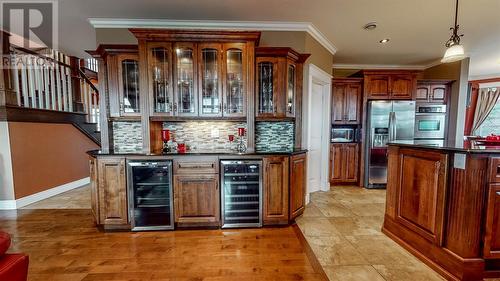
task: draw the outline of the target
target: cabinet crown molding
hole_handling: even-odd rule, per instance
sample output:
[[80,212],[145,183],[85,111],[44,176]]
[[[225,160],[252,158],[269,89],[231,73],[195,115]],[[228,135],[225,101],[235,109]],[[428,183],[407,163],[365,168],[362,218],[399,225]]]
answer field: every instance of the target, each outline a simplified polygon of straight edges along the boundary
[[301,63],[305,62],[310,55],[306,53],[302,54],[298,52],[292,48],[288,47],[256,47],[255,49],[255,53],[256,57],[264,57],[268,56],[279,57],[286,57],[290,59],[299,63]]
[[129,30],[138,40],[159,41],[185,41],[208,42],[242,42],[253,41],[257,45],[259,43],[261,32],[257,31],[238,31],[216,30],[212,30],[174,29],[164,29],[142,28],[130,28]]
[[138,45],[134,44],[100,44],[97,48],[96,50],[86,50],[85,52],[91,55],[92,57],[97,58],[104,58],[108,55],[112,54],[129,53],[138,53]]

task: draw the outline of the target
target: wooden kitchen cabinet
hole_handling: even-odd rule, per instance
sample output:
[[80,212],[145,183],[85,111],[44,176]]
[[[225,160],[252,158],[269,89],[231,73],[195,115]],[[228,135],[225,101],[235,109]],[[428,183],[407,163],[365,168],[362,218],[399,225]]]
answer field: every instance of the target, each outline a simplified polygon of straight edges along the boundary
[[359,176],[359,149],[360,145],[357,143],[332,143],[330,146],[330,183],[334,184],[337,183],[357,183]]
[[105,81],[100,81],[107,85],[108,90],[109,110],[109,117],[116,118],[134,118],[138,119],[141,116],[140,105],[141,100],[139,86],[139,66],[138,49],[137,45],[129,45],[125,44],[121,45],[115,44],[110,45],[106,44],[102,44],[94,51],[88,51],[91,55],[104,61],[105,68],[101,71],[105,72]]
[[306,153],[301,154],[290,156],[290,175],[289,186],[290,184],[289,193],[289,221],[294,219],[303,213],[305,206],[306,185],[307,177],[307,162]]
[[218,175],[214,174],[181,174],[179,175],[174,175],[174,191],[175,221],[178,226],[218,226],[220,221],[220,197],[219,190]]
[[362,89],[362,80],[354,78],[347,78],[343,79],[333,79],[332,88],[332,124],[344,125],[347,124],[357,124],[361,123],[361,111]]
[[486,219],[485,229],[484,250],[484,256],[487,258],[500,258],[500,183],[495,184],[490,184],[489,189],[487,200]]
[[264,119],[269,118],[273,119],[288,118],[295,118],[298,106],[300,102],[302,72],[303,64],[309,56],[308,54],[301,54],[290,48],[276,47],[259,47],[255,49],[256,55],[256,77],[255,81],[256,97],[256,117]]
[[271,157],[267,157],[263,159],[264,172],[263,217],[263,224],[265,225],[288,224],[289,214],[289,177],[288,179],[289,171],[289,158],[286,156],[275,156]]
[[416,76],[414,72],[408,71],[364,71],[365,93],[368,99],[401,99],[408,100],[413,99],[416,88]]
[[443,81],[439,80],[435,81],[431,80],[424,80],[422,81],[418,81],[417,88],[415,96],[415,100],[417,101],[435,103],[447,103],[449,94],[451,89],[451,81]]
[[125,158],[120,158],[111,157],[107,158],[100,158],[97,163],[98,184],[97,188],[98,192],[99,203],[98,207],[99,213],[99,223],[105,226],[128,226],[128,215],[126,182],[125,167]]

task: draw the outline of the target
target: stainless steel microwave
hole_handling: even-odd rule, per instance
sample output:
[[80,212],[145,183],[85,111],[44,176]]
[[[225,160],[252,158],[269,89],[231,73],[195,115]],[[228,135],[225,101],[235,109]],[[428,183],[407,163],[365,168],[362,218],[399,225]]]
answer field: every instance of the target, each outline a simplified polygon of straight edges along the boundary
[[331,142],[357,142],[358,140],[357,132],[357,128],[346,127],[338,128],[333,127],[331,130]]

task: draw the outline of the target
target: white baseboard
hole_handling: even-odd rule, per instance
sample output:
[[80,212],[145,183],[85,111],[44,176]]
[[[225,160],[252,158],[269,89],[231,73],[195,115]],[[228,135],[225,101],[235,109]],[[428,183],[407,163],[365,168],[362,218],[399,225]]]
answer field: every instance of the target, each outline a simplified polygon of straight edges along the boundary
[[91,178],[88,177],[78,180],[65,184],[40,192],[18,199],[14,200],[0,200],[0,210],[9,210],[18,209],[28,205],[51,197],[62,193],[82,186],[90,183],[90,179]]

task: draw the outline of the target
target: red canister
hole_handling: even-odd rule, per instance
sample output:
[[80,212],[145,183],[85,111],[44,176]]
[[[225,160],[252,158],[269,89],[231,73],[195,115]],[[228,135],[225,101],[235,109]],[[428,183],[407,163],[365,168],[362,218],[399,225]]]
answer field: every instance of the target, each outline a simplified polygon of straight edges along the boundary
[[238,136],[240,136],[240,137],[245,135],[245,128],[238,128]]
[[162,141],[167,142],[170,140],[170,130],[166,129],[163,129],[161,134],[162,138]]

